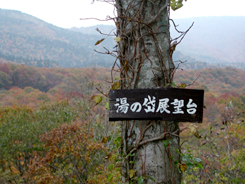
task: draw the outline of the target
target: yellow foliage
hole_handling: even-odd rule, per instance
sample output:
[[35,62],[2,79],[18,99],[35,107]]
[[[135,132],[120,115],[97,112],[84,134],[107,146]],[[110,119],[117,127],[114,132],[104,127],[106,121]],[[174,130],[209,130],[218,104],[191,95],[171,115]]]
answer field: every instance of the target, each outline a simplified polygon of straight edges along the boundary
[[121,38],[119,37],[117,37],[113,39],[117,42],[120,42]]
[[184,172],[186,171],[188,167],[187,166],[186,164],[180,164],[180,170]]
[[111,89],[113,90],[117,90],[120,86],[120,82],[116,81],[115,81],[112,86]]

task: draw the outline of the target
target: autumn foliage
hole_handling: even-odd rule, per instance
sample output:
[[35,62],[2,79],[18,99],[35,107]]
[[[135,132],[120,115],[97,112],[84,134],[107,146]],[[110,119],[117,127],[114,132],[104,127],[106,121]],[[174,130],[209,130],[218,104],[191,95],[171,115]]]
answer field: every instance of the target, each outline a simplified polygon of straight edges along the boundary
[[94,175],[98,175],[104,170],[103,165],[105,161],[105,157],[108,149],[104,147],[104,143],[97,142],[93,139],[94,137],[92,130],[89,130],[84,122],[73,122],[69,124],[63,124],[49,132],[44,133],[40,138],[40,140],[43,144],[45,152],[41,155],[36,152],[33,153],[34,157],[31,162],[28,166],[28,172],[24,174],[26,179],[35,183],[59,183],[74,182],[81,183],[84,181],[90,182]]
[[[89,183],[94,184],[101,183],[120,183],[120,155],[121,143],[119,125],[108,121],[108,113],[105,107],[107,102],[106,93],[113,84],[108,79],[110,75],[109,69],[99,68],[78,69],[42,68],[27,67],[23,65],[5,64],[0,63],[0,79],[1,85],[0,100],[0,183]],[[177,71],[174,81],[176,86],[192,88],[201,88],[205,90],[205,99],[204,120],[202,124],[196,124],[180,123],[181,131],[181,163],[175,164],[183,174],[183,183],[244,183],[245,173],[244,151],[245,111],[245,71],[229,68],[224,69],[205,69],[194,71]],[[94,105],[89,99],[95,94],[100,94],[101,100],[100,104]],[[167,139],[164,144],[170,144]],[[105,93],[101,95],[99,90]]]

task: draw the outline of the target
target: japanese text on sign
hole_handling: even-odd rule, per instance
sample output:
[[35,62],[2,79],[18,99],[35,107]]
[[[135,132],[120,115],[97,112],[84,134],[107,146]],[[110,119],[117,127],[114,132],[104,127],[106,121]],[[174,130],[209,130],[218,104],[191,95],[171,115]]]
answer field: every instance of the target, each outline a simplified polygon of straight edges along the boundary
[[[133,112],[139,113],[143,109],[146,113],[153,112],[172,114],[184,114],[183,108],[184,106],[184,100],[180,99],[174,99],[174,101],[172,102],[170,102],[169,98],[165,98],[159,99],[157,107],[156,106],[156,97],[148,95],[148,97],[146,98],[144,98],[144,100],[143,104],[139,103],[140,102],[135,102],[130,105],[127,101],[127,98],[125,97],[116,99],[116,104],[114,105],[117,109],[116,108],[116,113],[122,113],[126,114],[129,110]],[[186,110],[188,114],[195,114],[196,112],[197,105],[192,101],[194,100],[190,98],[186,106]],[[169,108],[169,104],[173,105],[174,109],[175,110],[171,112],[168,108]]]

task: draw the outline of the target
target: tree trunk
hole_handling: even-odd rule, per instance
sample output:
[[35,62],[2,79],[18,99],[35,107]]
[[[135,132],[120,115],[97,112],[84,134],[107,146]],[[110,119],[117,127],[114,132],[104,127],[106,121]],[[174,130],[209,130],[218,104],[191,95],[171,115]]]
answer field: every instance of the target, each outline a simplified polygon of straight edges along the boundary
[[[121,89],[147,88],[153,88],[170,86],[172,82],[172,73],[174,66],[172,62],[170,47],[169,22],[169,0],[116,0],[116,5],[118,17],[116,22],[117,26],[117,34],[121,39],[118,45],[118,56],[120,63]],[[179,150],[179,130],[178,123],[174,122],[154,121],[147,120],[143,121],[126,121],[122,122],[122,153],[123,157],[122,172],[123,182],[144,183],[181,184],[181,175],[175,163],[180,163],[180,156],[177,150]],[[163,143],[164,139],[169,145]]]

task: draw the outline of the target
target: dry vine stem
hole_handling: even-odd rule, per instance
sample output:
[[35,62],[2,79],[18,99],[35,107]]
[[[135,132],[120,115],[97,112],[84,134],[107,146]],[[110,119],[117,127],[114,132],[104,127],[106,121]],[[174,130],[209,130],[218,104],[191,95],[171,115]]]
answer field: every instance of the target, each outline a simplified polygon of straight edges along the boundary
[[[120,77],[121,89],[150,88],[164,87],[171,86],[175,69],[172,59],[172,54],[176,46],[182,39],[187,32],[178,32],[182,35],[175,39],[170,39],[169,26],[169,0],[117,0],[113,1],[105,0],[103,1],[109,3],[114,3],[117,13],[116,19],[110,17],[107,19],[114,19],[117,29],[116,36],[120,38],[115,53],[106,50],[106,54],[116,55],[117,58],[113,66],[112,71],[120,71]],[[121,123],[122,129],[122,177],[124,183],[136,183],[140,180],[148,184],[154,183],[169,184],[181,184],[181,174],[174,162],[180,163],[180,156],[177,150],[179,149],[179,129],[178,122],[154,121],[145,120],[143,121],[125,121]],[[170,144],[166,148],[162,140],[171,139]],[[130,174],[133,170],[134,176]]]

